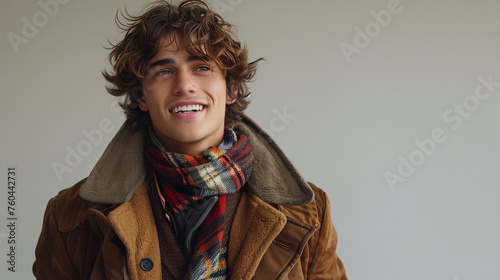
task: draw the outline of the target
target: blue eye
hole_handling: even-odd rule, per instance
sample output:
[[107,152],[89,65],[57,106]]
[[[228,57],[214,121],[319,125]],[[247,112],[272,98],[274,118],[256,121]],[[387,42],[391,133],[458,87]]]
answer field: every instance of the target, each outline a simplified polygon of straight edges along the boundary
[[155,76],[158,76],[171,74],[173,73],[169,70],[161,70],[163,71],[159,71]]
[[201,66],[197,68],[197,70],[202,71],[209,71],[210,69],[210,68],[205,66]]

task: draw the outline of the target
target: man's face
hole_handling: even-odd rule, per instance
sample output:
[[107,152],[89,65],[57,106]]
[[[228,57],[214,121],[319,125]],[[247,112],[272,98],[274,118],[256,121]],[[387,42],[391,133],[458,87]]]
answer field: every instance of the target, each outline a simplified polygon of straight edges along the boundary
[[226,99],[226,85],[225,78],[221,70],[211,61],[204,61],[198,57],[190,55],[183,47],[179,47],[175,42],[171,44],[171,37],[167,36],[162,42],[162,46],[158,54],[148,62],[145,76],[143,82],[143,98],[138,101],[141,110],[149,111],[154,129],[158,138],[168,151],[192,155],[200,154],[203,150],[211,146],[216,146],[221,142],[224,132],[225,105],[232,103]]

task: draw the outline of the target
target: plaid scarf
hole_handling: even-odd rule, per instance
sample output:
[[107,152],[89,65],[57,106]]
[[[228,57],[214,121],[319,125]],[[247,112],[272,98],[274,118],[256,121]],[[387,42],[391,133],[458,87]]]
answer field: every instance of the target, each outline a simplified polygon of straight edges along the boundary
[[227,234],[224,230],[225,224],[226,194],[238,192],[249,177],[252,169],[253,157],[250,146],[245,135],[241,135],[237,142],[236,134],[231,130],[227,130],[222,141],[218,148],[212,147],[207,148],[201,155],[191,156],[177,153],[163,152],[149,140],[145,152],[147,159],[159,176],[158,181],[162,194],[174,213],[178,213],[202,198],[218,196],[217,201],[200,227],[190,265],[191,279],[227,279],[227,250],[222,243],[223,237]]

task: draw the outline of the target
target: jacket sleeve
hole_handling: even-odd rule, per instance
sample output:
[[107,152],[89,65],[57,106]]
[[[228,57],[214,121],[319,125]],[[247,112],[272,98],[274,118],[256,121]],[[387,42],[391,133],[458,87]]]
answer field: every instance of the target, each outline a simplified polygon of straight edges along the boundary
[[316,247],[309,266],[307,278],[313,279],[347,280],[345,269],[342,262],[337,255],[336,250],[338,237],[331,218],[330,202],[326,193],[314,186],[312,186],[315,193],[320,221],[321,222],[320,226],[315,233],[316,237]]
[[42,229],[35,251],[35,261],[33,265],[33,273],[37,279],[79,279],[76,273],[67,251],[65,240],[58,228],[56,217],[54,215],[54,199],[51,199],[48,203],[44,216]]

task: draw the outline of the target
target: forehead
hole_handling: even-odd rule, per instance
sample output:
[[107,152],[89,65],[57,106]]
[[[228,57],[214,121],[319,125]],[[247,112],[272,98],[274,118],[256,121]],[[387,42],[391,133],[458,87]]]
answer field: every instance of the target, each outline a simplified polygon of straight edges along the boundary
[[168,34],[160,39],[157,43],[156,53],[155,57],[167,53],[186,53],[187,55],[201,57],[199,58],[209,59],[209,55],[205,46],[206,45],[198,44],[197,45],[195,37],[190,40],[187,40],[181,36],[176,34]]

